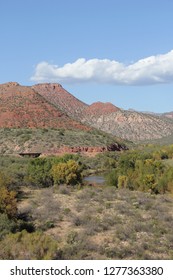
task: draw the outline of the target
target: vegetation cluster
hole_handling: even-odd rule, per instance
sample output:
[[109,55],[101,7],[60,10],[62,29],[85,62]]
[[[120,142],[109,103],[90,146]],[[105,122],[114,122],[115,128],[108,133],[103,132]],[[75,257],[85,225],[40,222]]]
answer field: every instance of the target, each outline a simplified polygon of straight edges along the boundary
[[[167,146],[160,146],[148,145],[139,147],[139,149],[121,152],[108,152],[99,154],[92,158],[69,154],[59,157],[47,157],[32,159],[1,155],[0,160],[0,259],[173,259],[172,227],[173,223],[172,210],[173,201],[171,196],[173,192],[173,145]],[[83,177],[93,173],[99,173],[106,174],[105,186],[92,185],[88,186],[84,184]]]
[[87,131],[83,131],[73,130],[61,128],[42,128],[35,129],[25,128],[21,129],[17,128],[0,128],[0,154],[13,154],[15,150],[17,154],[18,153],[25,150],[34,151],[45,153],[48,151],[56,152],[56,151],[62,144],[69,147],[78,146],[90,146],[88,147],[95,146],[108,146],[114,143],[118,143],[123,145],[126,144],[119,139],[113,136],[103,132],[97,131],[99,130],[94,129]]
[[145,191],[157,194],[162,194],[168,192],[173,193],[173,167],[169,164],[167,164],[167,160],[170,163],[173,158],[173,145],[172,145],[158,149],[154,147],[153,151],[146,151],[141,150],[135,151],[130,151],[125,153],[120,156],[116,164],[115,168],[111,170],[107,176],[107,182],[109,185],[113,185],[119,188],[127,188],[131,190],[138,190]]

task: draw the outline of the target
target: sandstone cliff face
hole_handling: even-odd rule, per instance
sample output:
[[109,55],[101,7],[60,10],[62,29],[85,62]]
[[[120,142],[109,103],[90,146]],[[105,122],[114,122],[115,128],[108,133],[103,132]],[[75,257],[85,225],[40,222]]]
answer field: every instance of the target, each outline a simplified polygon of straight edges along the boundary
[[122,144],[115,143],[108,146],[76,146],[72,147],[68,146],[61,146],[60,148],[53,151],[51,152],[56,153],[89,153],[100,153],[108,151],[119,151],[126,150],[127,148],[126,146]]

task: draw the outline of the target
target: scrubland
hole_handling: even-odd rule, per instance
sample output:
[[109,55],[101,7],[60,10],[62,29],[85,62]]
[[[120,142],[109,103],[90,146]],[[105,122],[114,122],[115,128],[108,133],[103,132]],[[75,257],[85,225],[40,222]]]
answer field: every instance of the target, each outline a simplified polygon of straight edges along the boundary
[[[84,157],[80,155],[66,155],[59,157],[49,157],[33,159],[1,155],[0,164],[0,259],[121,259],[173,259],[173,169],[172,165],[173,151],[173,146],[163,146],[145,145],[129,151],[119,152],[110,152],[99,154],[92,158]],[[93,174],[104,174],[105,178],[104,185],[91,184],[87,185],[83,180],[84,175]]]

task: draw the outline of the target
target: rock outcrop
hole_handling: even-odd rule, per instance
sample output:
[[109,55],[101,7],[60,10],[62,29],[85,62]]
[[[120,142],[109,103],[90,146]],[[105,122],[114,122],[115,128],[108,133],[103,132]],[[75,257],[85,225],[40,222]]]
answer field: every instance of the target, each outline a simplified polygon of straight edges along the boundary
[[55,152],[66,153],[99,153],[107,151],[120,151],[128,148],[124,147],[126,146],[117,143],[107,146],[76,146],[72,147],[66,146],[62,146]]
[[85,154],[87,155],[91,154],[96,155],[94,154],[102,153],[108,151],[110,152],[117,151],[127,150],[128,149],[125,145],[116,143],[113,144],[108,146],[72,146],[74,147],[66,146],[62,146],[57,149],[43,153],[43,157],[45,155],[54,155],[59,154],[57,155],[64,154],[77,154],[77,153],[81,154]]

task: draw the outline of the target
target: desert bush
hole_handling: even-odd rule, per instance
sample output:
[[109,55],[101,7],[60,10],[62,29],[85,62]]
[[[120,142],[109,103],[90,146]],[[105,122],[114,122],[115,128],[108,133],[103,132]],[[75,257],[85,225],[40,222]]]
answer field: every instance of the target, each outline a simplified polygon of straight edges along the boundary
[[17,226],[15,221],[12,219],[8,219],[10,218],[6,215],[8,214],[2,213],[4,214],[0,214],[0,239],[1,241],[3,237],[8,234],[12,232],[15,232]]
[[130,246],[126,246],[120,245],[122,246],[110,246],[103,248],[102,248],[101,252],[103,252],[109,260],[110,259],[125,259],[129,258],[132,254],[133,252],[131,247]]
[[5,214],[10,218],[15,218],[17,214],[17,206],[16,193],[14,191],[10,191],[6,188],[8,187],[0,187],[0,213]]
[[67,236],[66,239],[67,244],[72,244],[77,243],[79,239],[78,234],[76,231],[70,231]]
[[[9,178],[7,179],[6,177],[6,180],[10,186],[11,188],[15,189],[15,188],[24,184],[24,180],[25,176],[26,176],[28,163],[30,160],[29,158],[23,158],[12,156],[1,156],[0,159],[0,173],[6,174],[5,176]],[[1,174],[0,176],[1,178]]]
[[56,257],[57,247],[57,243],[48,236],[45,235],[41,232],[39,232],[29,233],[24,230],[24,231],[13,234],[6,235],[6,236],[0,243],[0,259],[5,260],[3,259],[14,260],[48,260],[55,259]]
[[58,189],[56,184],[54,187],[55,192],[57,193],[58,191],[59,194],[70,195],[71,193],[71,188],[68,187],[70,186],[64,185],[58,185]]
[[106,176],[106,183],[110,186],[116,186],[117,188],[118,184],[118,173],[116,169],[114,169],[110,171]]
[[96,251],[96,248],[92,242],[88,240],[88,236],[86,234],[80,233],[80,234],[74,230],[72,230],[67,234],[64,246],[62,247],[61,258],[61,259],[65,260],[80,259],[91,259],[91,254],[92,256],[93,251]]
[[1,171],[0,172],[0,189],[2,187],[6,187],[10,185],[11,181],[11,178],[5,173]]
[[35,227],[38,229],[45,230],[51,227],[53,227],[55,222],[60,220],[62,215],[61,206],[61,202],[57,195],[54,196],[54,193],[52,188],[47,188],[43,189],[42,189],[40,194],[36,196],[32,199],[32,208],[30,212],[31,217],[31,221],[34,221]]

